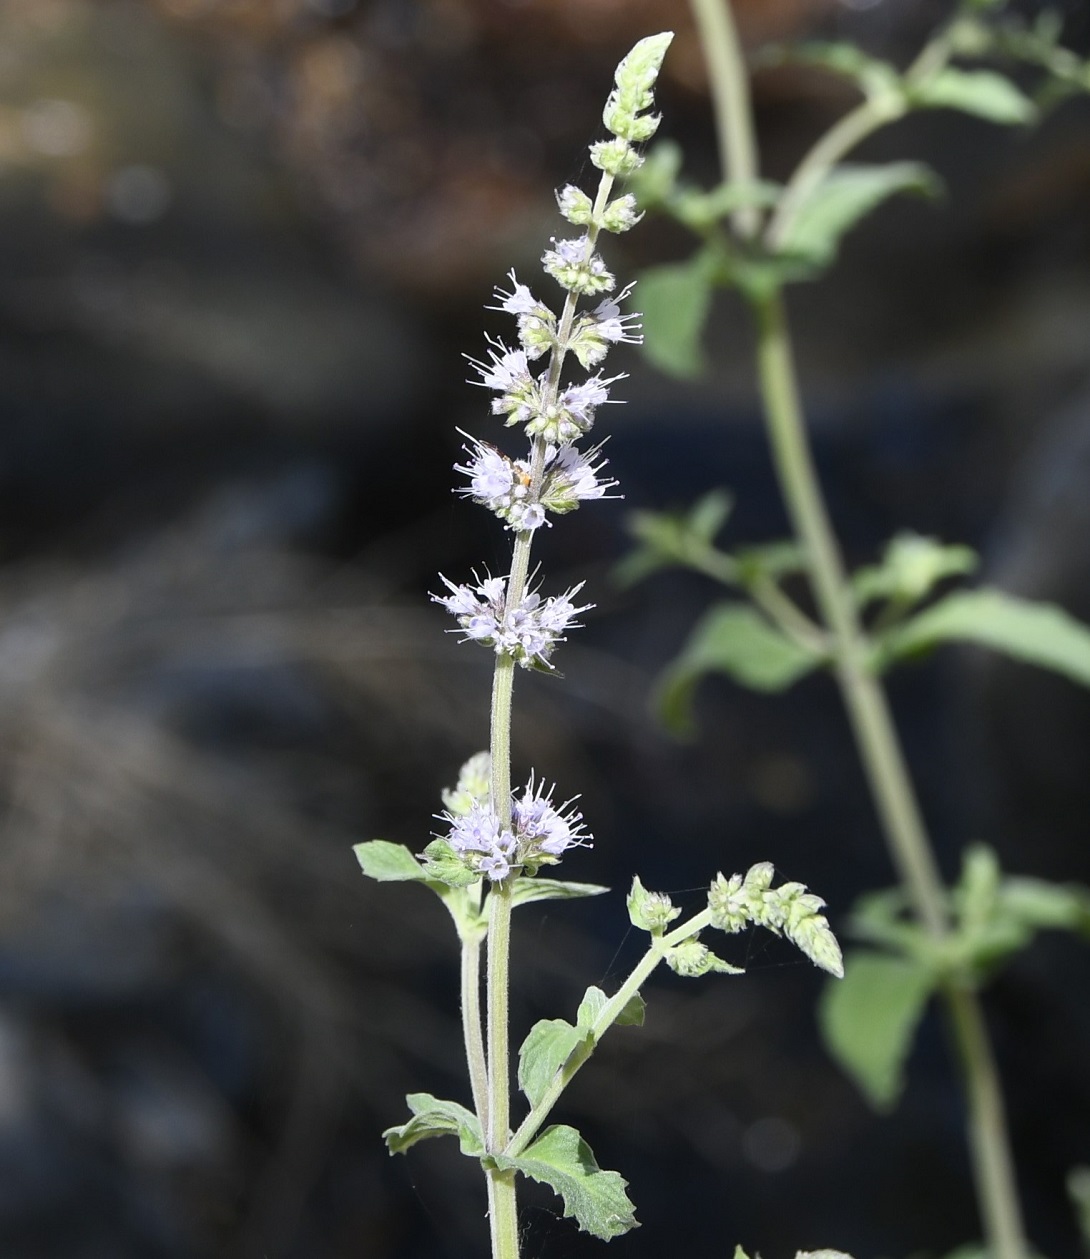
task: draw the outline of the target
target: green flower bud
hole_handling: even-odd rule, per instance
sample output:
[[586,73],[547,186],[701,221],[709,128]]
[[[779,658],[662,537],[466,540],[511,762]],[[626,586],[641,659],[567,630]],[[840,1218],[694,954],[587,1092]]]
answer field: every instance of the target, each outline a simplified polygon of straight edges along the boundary
[[476,804],[487,805],[490,797],[491,760],[489,752],[483,751],[472,756],[461,767],[456,787],[443,789],[441,795],[444,806],[449,813],[458,816],[466,816]]
[[590,158],[593,165],[616,178],[626,178],[638,170],[643,160],[625,139],[598,142],[590,146]]
[[631,921],[633,925],[654,935],[661,935],[668,924],[680,915],[681,910],[674,907],[668,895],[662,893],[650,892],[644,888],[639,878],[635,877],[627,901],[627,905]]
[[625,194],[609,202],[602,214],[599,225],[601,229],[617,234],[623,233],[633,227],[644,216],[638,211],[635,197],[630,194]]

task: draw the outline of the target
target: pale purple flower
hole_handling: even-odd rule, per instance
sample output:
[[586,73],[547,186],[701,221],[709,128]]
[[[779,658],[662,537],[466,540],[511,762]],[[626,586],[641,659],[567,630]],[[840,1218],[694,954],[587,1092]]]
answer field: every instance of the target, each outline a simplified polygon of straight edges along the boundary
[[526,353],[524,349],[510,350],[499,340],[490,345],[488,363],[467,357],[467,361],[481,376],[481,380],[469,382],[504,393],[510,393],[533,385],[533,378],[529,370]]
[[[439,603],[455,616],[470,616],[475,614],[481,606],[479,599],[475,597],[473,589],[465,585],[456,585],[440,573],[440,578],[450,591],[449,595],[431,595],[432,600]],[[476,589],[480,594],[480,587]]]
[[609,400],[607,386],[624,378],[624,374],[609,378],[602,378],[600,372],[579,385],[571,386],[562,392],[558,400],[559,406],[570,415],[583,433],[593,425],[595,409]]
[[514,801],[512,822],[524,853],[535,853],[556,857],[572,846],[590,846],[591,836],[585,832],[582,813],[572,807],[577,796],[556,807],[552,803],[553,786],[546,790],[543,781],[536,782],[532,773],[523,794]]
[[500,882],[508,876],[511,870],[511,866],[507,858],[500,853],[494,851],[483,857],[477,864],[477,869],[494,882]]
[[607,497],[606,491],[618,485],[615,480],[599,478],[607,460],[598,458],[601,448],[601,444],[584,453],[571,443],[558,448],[549,447],[541,495],[542,501],[549,510],[562,514],[573,510],[583,501]]
[[544,309],[541,305],[533,296],[528,286],[518,283],[514,269],[508,273],[512,286],[512,291],[508,293],[497,287],[494,296],[500,305],[488,309],[498,309],[514,315],[521,315],[530,314],[540,309]]
[[467,463],[454,465],[456,471],[468,477],[469,487],[457,488],[455,492],[472,498],[506,522],[508,528],[518,531],[534,530],[545,523],[545,509],[541,502],[530,497],[531,475],[529,462],[522,460],[511,460],[487,443],[471,438],[472,445],[464,447],[471,457]]
[[506,653],[524,667],[552,667],[549,658],[557,643],[563,641],[566,630],[577,627],[574,618],[594,605],[573,606],[572,598],[582,587],[582,582],[563,595],[542,600],[537,592],[528,592],[516,608],[506,609],[505,578],[489,578],[475,586],[457,586],[444,576],[439,575],[451,594],[430,596],[455,616],[467,639],[492,645],[497,654]]
[[544,252],[542,259],[543,269],[563,287],[578,294],[591,295],[610,291],[615,286],[615,278],[607,268],[601,256],[590,251],[589,238],[585,236],[572,240],[562,240],[552,239],[553,248]]
[[586,234],[576,239],[559,240],[550,238],[554,248],[546,254],[567,265],[574,265],[581,264],[587,258],[589,239]]
[[475,802],[469,813],[463,816],[454,817],[448,814],[442,816],[451,823],[448,841],[453,849],[460,854],[471,852],[489,852],[496,846],[502,836],[498,818],[490,806]]
[[642,344],[643,336],[634,331],[641,326],[638,322],[640,315],[637,311],[622,315],[620,311],[620,303],[628,297],[636,286],[633,282],[615,296],[604,300],[594,309],[593,314],[599,335],[610,343]]
[[515,480],[515,472],[510,460],[493,446],[471,437],[471,446],[463,447],[471,457],[467,465],[455,464],[453,469],[469,477],[470,487],[456,490],[460,494],[471,497],[493,510],[510,498]]

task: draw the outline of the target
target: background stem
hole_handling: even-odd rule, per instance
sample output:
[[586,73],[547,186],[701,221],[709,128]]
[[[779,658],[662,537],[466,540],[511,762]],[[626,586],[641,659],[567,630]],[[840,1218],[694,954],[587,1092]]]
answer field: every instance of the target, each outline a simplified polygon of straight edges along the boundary
[[[754,183],[759,175],[757,154],[747,76],[733,73],[730,67],[745,63],[731,8],[719,0],[691,0],[691,7],[709,69],[721,163],[724,179],[740,183]],[[739,236],[750,237],[756,233],[760,221],[757,206],[739,206],[730,218]]]
[[[758,330],[758,368],[762,401],[778,479],[797,539],[805,549],[814,597],[831,638],[837,678],[893,862],[915,915],[935,939],[942,940],[949,932],[946,895],[881,683],[869,668],[869,643],[862,629],[816,473],[804,423],[793,356],[781,294],[777,289],[752,299]],[[959,1051],[968,1105],[969,1146],[985,1238],[993,1259],[1025,1259],[1027,1252],[1001,1091],[978,997],[968,982],[949,981],[942,991]],[[865,135],[886,119],[870,100],[845,117],[807,156],[789,186],[796,199]],[[722,110],[747,91],[745,67],[735,40],[715,49],[705,47],[719,118]],[[789,203],[773,222],[769,241],[780,238],[793,210]],[[744,125],[752,130],[749,148],[756,149],[748,107],[729,121],[730,132]],[[692,0],[696,13],[714,1]],[[726,0],[714,0],[717,8],[730,9]],[[915,65],[925,64],[930,44]]]

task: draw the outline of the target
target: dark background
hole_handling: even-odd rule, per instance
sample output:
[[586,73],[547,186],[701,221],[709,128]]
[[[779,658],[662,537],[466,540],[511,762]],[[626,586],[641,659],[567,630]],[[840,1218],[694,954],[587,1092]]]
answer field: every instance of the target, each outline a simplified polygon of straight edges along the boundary
[[[487,742],[488,653],[456,645],[427,591],[484,563],[502,571],[509,541],[486,513],[450,495],[458,426],[494,440],[501,434],[460,358],[508,326],[481,308],[511,265],[545,295],[535,259],[557,231],[551,188],[591,175],[585,159],[617,59],[644,33],[677,27],[660,92],[665,134],[683,143],[694,175],[715,178],[701,57],[683,3],[649,0],[2,0],[0,36],[0,1253],[11,1259],[434,1259],[485,1253],[481,1176],[447,1141],[389,1160],[378,1133],[403,1118],[406,1090],[464,1099],[455,942],[443,909],[421,890],[362,881],[349,845],[376,836],[423,848],[459,763]],[[945,202],[891,204],[852,237],[835,276],[790,294],[818,458],[849,561],[866,563],[900,527],[978,546],[986,581],[1090,615],[1090,103],[1082,99],[1016,134],[948,113],[915,117],[868,143],[863,157],[930,160],[947,181]],[[515,774],[534,768],[582,800],[596,844],[565,862],[566,876],[612,884],[610,898],[521,910],[515,931],[516,1028],[573,1011],[586,984],[616,985],[638,955],[621,897],[633,872],[695,905],[711,874],[765,860],[826,896],[835,928],[857,893],[892,879],[832,682],[816,677],[774,700],[711,681],[699,692],[700,741],[671,743],[648,711],[650,685],[715,592],[697,578],[667,573],[627,593],[610,583],[629,508],[677,506],[720,484],[736,492],[733,542],[785,534],[756,408],[745,318],[726,298],[712,320],[710,378],[678,388],[622,350],[608,364],[631,375],[599,419],[626,502],[591,504],[547,533],[537,549],[550,590],[584,579],[597,608],[559,657],[564,680],[518,677]],[[781,943],[759,934],[732,942],[744,979],[655,977],[645,1028],[618,1031],[574,1084],[560,1111],[629,1182],[643,1228],[610,1246],[628,1257],[839,1246],[859,1257],[940,1254],[977,1235],[958,1096],[938,1019],[923,1026],[900,1110],[877,1119],[819,1049],[813,1020],[822,976]],[[1090,697],[1062,679],[971,653],[950,651],[892,678],[892,696],[946,874],[967,840],[988,839],[1011,871],[1087,880]],[[1079,1253],[1063,1176],[1090,1156],[1090,968],[1083,946],[1051,937],[1013,964],[988,995],[1031,1233],[1051,1259]],[[903,64],[947,5],[916,0],[752,0],[737,7],[747,42],[812,33],[848,36]],[[852,97],[819,74],[782,70],[757,82],[766,171],[776,178]],[[525,1193],[526,1259],[597,1254],[544,1192]],[[650,221],[609,248],[621,279],[690,247],[672,228]],[[1090,13],[1070,0],[1067,40],[1087,52]]]

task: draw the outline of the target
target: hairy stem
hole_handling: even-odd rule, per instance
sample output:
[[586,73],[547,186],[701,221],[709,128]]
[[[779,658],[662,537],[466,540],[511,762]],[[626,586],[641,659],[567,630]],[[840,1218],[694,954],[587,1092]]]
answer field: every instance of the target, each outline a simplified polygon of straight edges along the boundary
[[[488,1151],[505,1150],[510,1140],[510,1059],[509,1004],[512,879],[493,885],[489,893],[488,959],[486,982],[487,1051],[487,1085],[484,1098],[476,1103]],[[490,728],[491,798],[502,828],[509,828],[512,815],[511,766],[511,731],[515,660],[503,652],[497,657],[493,679]],[[487,1172],[490,1223],[493,1259],[518,1259],[517,1204],[515,1174],[493,1168]],[[549,361],[544,400],[546,411],[557,404],[564,361],[578,300],[569,290],[558,325],[557,339]],[[505,596],[505,617],[519,607],[528,589],[533,530],[517,532]],[[538,435],[532,441],[530,465],[531,493],[537,495],[544,475],[547,443]],[[603,173],[594,205],[595,219],[606,205],[613,182],[612,176]],[[586,257],[592,255],[599,230],[592,223],[587,232]],[[465,1035],[469,1055],[472,1033],[467,1024]]]
[[479,938],[468,939],[463,936],[461,943],[461,1002],[463,1034],[474,1108],[483,1132],[488,1131],[488,1070],[483,1038],[480,995],[481,975],[481,943]]

